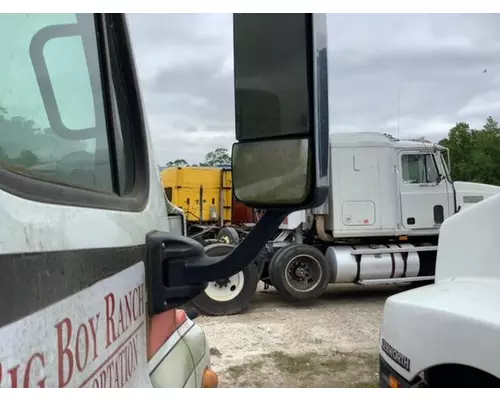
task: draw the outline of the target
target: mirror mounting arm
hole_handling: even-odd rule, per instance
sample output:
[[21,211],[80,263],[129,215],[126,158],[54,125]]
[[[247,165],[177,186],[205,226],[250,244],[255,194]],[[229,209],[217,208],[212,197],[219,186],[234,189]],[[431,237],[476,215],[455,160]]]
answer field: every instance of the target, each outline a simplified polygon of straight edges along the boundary
[[148,284],[151,289],[148,294],[149,315],[157,314],[179,306],[200,294],[206,287],[208,282],[225,279],[239,272],[256,258],[268,240],[276,231],[285,218],[292,210],[267,210],[248,235],[231,253],[225,256],[213,257],[207,256],[202,245],[194,239],[166,232],[154,231],[146,235],[146,271]]
[[181,269],[171,269],[169,274],[173,285],[186,283],[191,284],[213,281],[227,278],[241,271],[257,257],[268,240],[277,230],[290,211],[278,210],[280,211],[272,211],[268,210],[258,222],[243,241],[229,254],[225,256],[211,257],[204,255],[200,258],[187,262],[182,275],[178,275]]

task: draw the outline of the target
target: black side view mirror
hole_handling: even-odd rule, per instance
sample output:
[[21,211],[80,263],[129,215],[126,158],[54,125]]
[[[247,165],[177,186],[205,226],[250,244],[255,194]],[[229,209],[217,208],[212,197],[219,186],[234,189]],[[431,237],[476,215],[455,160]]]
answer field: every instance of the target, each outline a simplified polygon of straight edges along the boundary
[[193,239],[163,232],[152,232],[146,237],[148,282],[151,288],[148,301],[150,314],[159,313],[183,304],[203,291],[208,282],[226,278],[240,271],[257,257],[261,249],[290,212],[323,204],[327,197],[328,185],[328,86],[326,14],[235,14],[234,19],[234,60],[236,139],[232,152],[233,191],[239,201],[253,208],[265,209],[265,213],[245,239],[228,255],[217,257],[207,256],[202,245]]
[[251,207],[270,210],[307,208],[320,205],[325,201],[327,193],[328,149],[328,86],[326,14],[234,14],[234,63],[236,138],[238,142],[233,145],[232,158],[234,192],[239,201]]

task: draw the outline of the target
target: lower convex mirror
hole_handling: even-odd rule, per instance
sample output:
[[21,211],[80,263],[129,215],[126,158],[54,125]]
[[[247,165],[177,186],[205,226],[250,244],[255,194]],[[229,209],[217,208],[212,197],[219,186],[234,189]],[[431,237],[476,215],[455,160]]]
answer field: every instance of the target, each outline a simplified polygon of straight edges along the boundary
[[311,191],[310,185],[311,181],[312,168],[310,143],[310,139],[265,140],[263,141],[234,143],[232,152],[233,180],[234,191],[238,200],[249,205],[290,205],[303,203]]

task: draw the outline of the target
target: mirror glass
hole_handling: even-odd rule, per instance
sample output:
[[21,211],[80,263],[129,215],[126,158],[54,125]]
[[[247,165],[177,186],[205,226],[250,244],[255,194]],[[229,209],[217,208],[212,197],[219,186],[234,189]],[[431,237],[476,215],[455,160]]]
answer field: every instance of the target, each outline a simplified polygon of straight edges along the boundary
[[234,68],[235,90],[236,140],[260,139],[293,135],[308,136],[312,135],[314,122],[311,105],[313,92],[311,75],[312,65],[310,54],[311,48],[310,41],[311,14],[234,14]]
[[266,205],[278,204],[282,205],[300,203],[309,195],[310,190],[312,167],[310,143],[309,139],[284,139],[267,141],[235,143],[232,150],[233,176],[233,185],[235,194],[238,200],[249,205],[268,204]]
[[[101,192],[116,193],[112,178],[112,162],[110,155],[103,100],[94,17],[90,14],[80,16],[73,14],[0,14],[0,49],[0,154],[0,167],[48,181],[70,185]],[[90,133],[81,135],[85,130]]]

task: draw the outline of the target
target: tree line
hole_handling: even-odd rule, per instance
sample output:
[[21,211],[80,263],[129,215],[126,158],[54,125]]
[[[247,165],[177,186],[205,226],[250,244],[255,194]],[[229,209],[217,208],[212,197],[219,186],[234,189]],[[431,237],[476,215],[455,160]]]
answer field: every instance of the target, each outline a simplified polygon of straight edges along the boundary
[[16,165],[20,165],[26,167],[30,167],[39,163],[39,158],[34,152],[34,148],[48,144],[50,145],[50,140],[46,140],[50,137],[50,132],[45,136],[46,132],[38,128],[33,120],[27,119],[17,116],[9,117],[6,108],[0,106],[0,162],[8,162]]
[[0,105],[0,163],[11,164],[28,168],[41,164],[57,160],[71,152],[81,151],[85,150],[85,144],[81,141],[70,141],[63,139],[53,132],[51,128],[40,128],[33,119],[16,116],[9,116],[8,110]]
[[203,161],[198,163],[189,164],[185,159],[178,159],[170,161],[165,164],[165,167],[175,167],[198,166],[210,166],[231,165],[231,157],[229,154],[227,149],[223,148],[218,148],[206,154]]
[[464,181],[482,183],[496,185],[500,186],[500,127],[498,122],[490,115],[481,129],[472,129],[469,124],[462,122],[456,124],[449,132],[447,138],[441,140],[439,144],[449,149],[451,165],[451,176],[454,181]]

